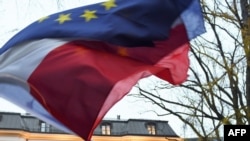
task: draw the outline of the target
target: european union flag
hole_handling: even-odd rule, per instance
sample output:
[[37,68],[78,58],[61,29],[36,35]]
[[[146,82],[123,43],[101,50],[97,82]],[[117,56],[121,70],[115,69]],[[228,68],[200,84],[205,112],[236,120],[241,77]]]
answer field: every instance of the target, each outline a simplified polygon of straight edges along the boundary
[[46,16],[36,21],[20,32],[0,50],[0,54],[12,46],[25,41],[46,38],[77,38],[87,40],[93,40],[102,41],[114,44],[128,47],[141,46],[154,46],[153,41],[164,40],[169,36],[170,29],[173,23],[180,15],[194,0],[118,0],[110,0],[105,2],[81,7]]

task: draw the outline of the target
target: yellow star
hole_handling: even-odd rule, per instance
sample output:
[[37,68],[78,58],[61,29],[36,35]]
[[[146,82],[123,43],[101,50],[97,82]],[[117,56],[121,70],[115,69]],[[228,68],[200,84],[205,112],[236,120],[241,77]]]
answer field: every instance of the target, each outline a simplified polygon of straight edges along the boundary
[[40,23],[49,18],[49,16],[46,16],[41,18],[37,21]]
[[71,20],[70,15],[70,14],[60,14],[59,17],[54,21],[58,21],[61,25],[62,24],[67,21],[70,21]]
[[83,12],[85,13],[80,16],[81,17],[85,18],[85,19],[87,22],[95,18],[97,18],[96,14],[95,16],[96,11],[95,10],[91,11],[90,10],[86,10]]
[[104,9],[109,10],[113,7],[116,7],[118,5],[115,4],[115,0],[109,0],[107,1],[102,3],[102,5],[106,8]]

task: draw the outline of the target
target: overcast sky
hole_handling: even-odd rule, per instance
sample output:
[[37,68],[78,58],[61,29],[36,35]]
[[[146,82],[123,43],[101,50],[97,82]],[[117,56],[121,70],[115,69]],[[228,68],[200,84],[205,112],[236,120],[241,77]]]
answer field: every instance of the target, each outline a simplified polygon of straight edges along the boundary
[[[0,47],[9,39],[15,34],[23,28],[34,21],[40,18],[53,13],[60,11],[87,4],[100,2],[105,0],[0,0],[0,20],[1,18],[0,27]],[[181,136],[184,136],[184,132],[182,126],[183,125],[181,122],[177,122],[176,123],[177,119],[171,116],[159,117],[154,114],[155,113],[149,112],[144,112],[146,111],[153,110],[153,107],[151,105],[129,96],[125,96],[122,100],[115,105],[107,114],[104,118],[116,118],[119,114],[121,117],[121,119],[128,119],[133,118],[148,119],[167,120],[176,133]],[[25,111],[11,103],[12,102],[7,101],[0,97],[0,111],[13,112],[18,112],[25,113]],[[60,1],[60,4],[58,5],[57,1]]]

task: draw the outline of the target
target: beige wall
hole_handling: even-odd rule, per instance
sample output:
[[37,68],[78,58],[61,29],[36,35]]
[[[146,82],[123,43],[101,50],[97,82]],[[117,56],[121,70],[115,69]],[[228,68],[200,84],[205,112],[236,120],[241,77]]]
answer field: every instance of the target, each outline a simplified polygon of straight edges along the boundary
[[22,132],[23,133],[25,132],[15,131],[16,132],[2,131],[0,129],[0,141],[26,141],[26,139],[22,136]]
[[[31,133],[22,131],[4,130],[0,130],[0,141],[83,141],[82,139],[76,136],[67,134],[53,134],[35,133]],[[162,137],[142,136],[93,136],[92,140],[95,141],[184,141],[183,139],[179,138]]]
[[179,138],[173,138],[159,137],[143,136],[126,136],[118,137],[102,136],[94,136],[93,139],[93,141],[184,141],[183,139]]

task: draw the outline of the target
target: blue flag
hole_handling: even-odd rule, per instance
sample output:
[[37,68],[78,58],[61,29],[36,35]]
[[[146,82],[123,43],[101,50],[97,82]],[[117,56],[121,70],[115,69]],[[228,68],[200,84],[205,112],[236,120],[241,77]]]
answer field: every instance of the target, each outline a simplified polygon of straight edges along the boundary
[[[165,40],[169,35],[170,28],[176,19],[181,16],[182,13],[185,13],[186,8],[196,2],[197,13],[193,10],[193,14],[200,14],[199,5],[197,8],[198,0],[133,0],[129,1],[123,0],[109,0],[109,1],[81,7],[46,16],[36,21],[20,32],[0,50],[0,54],[12,46],[25,41],[46,38],[78,38],[86,40],[93,40],[102,41],[114,44],[128,47],[141,46],[154,46],[153,41]],[[203,21],[197,23],[189,22],[195,27]],[[191,15],[187,18],[197,18],[197,15]],[[191,34],[198,30],[192,30]],[[205,28],[198,27],[202,30]],[[189,15],[192,12],[188,11]],[[187,17],[187,14],[182,17]],[[200,35],[200,32],[195,34]]]

